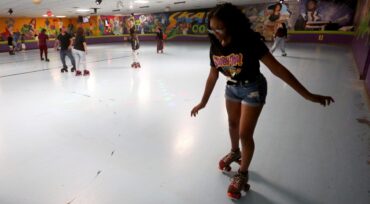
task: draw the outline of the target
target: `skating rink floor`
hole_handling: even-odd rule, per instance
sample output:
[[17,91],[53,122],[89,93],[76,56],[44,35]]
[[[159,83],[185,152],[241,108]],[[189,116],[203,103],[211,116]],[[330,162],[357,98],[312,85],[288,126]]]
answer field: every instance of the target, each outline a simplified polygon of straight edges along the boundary
[[[38,51],[32,50],[11,56],[6,53],[0,53],[0,204],[192,204],[217,204],[234,203],[225,195],[233,173],[225,174],[218,170],[218,162],[230,149],[224,94],[225,78],[221,75],[209,102],[196,118],[190,117],[191,108],[200,101],[209,71],[209,44],[205,42],[193,43],[171,43],[165,46],[165,54],[156,54],[155,43],[142,43],[139,56],[142,69],[132,69],[129,43],[89,45],[87,59],[91,77],[76,77],[71,73],[60,74],[61,63],[57,52],[49,48],[51,63],[40,61]],[[268,81],[268,93],[267,102],[257,126],[255,134],[256,151],[250,169],[251,190],[235,203],[262,204],[370,204],[370,124],[369,103],[349,46],[287,43],[288,57],[281,57],[279,49],[275,53],[276,58],[283,64],[312,92],[334,96],[335,104],[325,107],[306,101],[262,65],[261,69]],[[239,166],[233,165],[234,174]]]

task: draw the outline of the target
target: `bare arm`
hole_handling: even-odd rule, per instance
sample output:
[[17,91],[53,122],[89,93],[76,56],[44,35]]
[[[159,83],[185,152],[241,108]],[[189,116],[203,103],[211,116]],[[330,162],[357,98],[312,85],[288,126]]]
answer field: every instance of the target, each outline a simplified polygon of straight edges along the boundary
[[68,48],[68,49],[72,49],[73,43],[74,38],[71,38],[70,41]]
[[85,53],[87,53],[87,46],[86,42],[83,42],[83,46],[84,46]]
[[210,70],[209,76],[208,77],[203,95],[203,96],[200,103],[193,108],[190,115],[195,117],[198,113],[199,110],[205,107],[213,91],[215,85],[218,79],[219,74],[217,69],[215,67],[211,67]]
[[56,39],[55,40],[54,48],[57,49],[59,45],[59,41],[60,40]]
[[294,76],[292,73],[276,60],[271,54],[272,53],[269,53],[262,57],[261,61],[268,67],[273,74],[280,78],[290,86],[298,93],[304,98],[313,102],[319,103],[324,106],[328,105],[332,102],[334,102],[333,98],[329,96],[323,96],[310,93]]

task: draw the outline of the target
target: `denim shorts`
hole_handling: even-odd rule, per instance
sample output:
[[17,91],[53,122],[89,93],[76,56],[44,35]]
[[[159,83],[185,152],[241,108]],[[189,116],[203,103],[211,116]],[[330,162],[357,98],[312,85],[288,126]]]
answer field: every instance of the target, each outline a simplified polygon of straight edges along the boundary
[[264,105],[265,103],[267,92],[267,82],[264,76],[262,74],[257,77],[256,81],[248,83],[228,85],[226,85],[225,95],[225,99],[253,106],[257,106]]

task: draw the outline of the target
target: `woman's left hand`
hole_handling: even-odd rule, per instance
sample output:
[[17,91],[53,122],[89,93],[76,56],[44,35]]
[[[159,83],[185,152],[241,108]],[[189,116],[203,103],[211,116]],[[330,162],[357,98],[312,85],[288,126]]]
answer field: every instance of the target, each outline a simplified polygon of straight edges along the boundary
[[318,103],[324,106],[329,105],[331,104],[329,103],[333,103],[335,102],[334,99],[330,96],[324,96],[315,94],[311,94],[307,99],[313,102]]

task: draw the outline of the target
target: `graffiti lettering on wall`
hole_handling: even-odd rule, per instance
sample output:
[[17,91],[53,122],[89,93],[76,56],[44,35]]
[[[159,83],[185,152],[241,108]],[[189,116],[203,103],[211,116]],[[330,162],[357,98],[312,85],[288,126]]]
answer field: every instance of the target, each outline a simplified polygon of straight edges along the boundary
[[206,26],[207,18],[207,12],[205,11],[200,11],[196,12],[178,12],[172,13],[169,17],[169,24],[166,28],[165,30],[168,35],[169,38],[173,37],[179,34],[187,35],[188,34],[205,34],[207,30],[207,24]]
[[[174,37],[178,35],[199,34],[206,34],[207,30],[206,21],[207,23],[207,11],[197,11],[191,12],[183,11],[185,12],[164,13],[156,14],[152,14],[138,15],[134,16],[135,22],[135,28],[139,33],[144,34],[148,34],[155,33],[158,27],[160,27],[164,30],[167,35],[169,39]],[[129,33],[127,27],[124,28],[124,33]],[[128,16],[129,17],[124,17],[124,22],[126,22],[128,18],[132,18]]]

